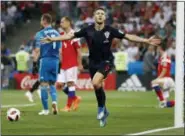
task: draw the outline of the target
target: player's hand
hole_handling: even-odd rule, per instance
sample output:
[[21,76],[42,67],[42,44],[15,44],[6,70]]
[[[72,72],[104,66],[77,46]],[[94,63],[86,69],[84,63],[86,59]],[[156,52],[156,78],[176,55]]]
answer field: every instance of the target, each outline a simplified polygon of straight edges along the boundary
[[146,42],[151,45],[156,46],[160,45],[161,41],[161,39],[157,38],[154,37],[156,36],[153,36],[149,38],[149,40],[148,38]]
[[84,70],[83,65],[79,65],[78,68],[80,72]]
[[52,42],[52,38],[48,36],[42,39],[41,40],[42,43],[47,43]]

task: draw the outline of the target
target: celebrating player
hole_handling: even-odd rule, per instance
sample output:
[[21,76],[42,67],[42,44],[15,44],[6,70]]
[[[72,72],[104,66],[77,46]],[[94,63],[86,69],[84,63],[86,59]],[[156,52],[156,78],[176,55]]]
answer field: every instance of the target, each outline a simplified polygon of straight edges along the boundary
[[[73,105],[73,110],[77,110],[81,97],[75,95],[75,89],[76,91],[75,84],[77,80],[78,67],[80,71],[81,70],[83,69],[81,56],[80,47],[77,39],[72,39],[74,40],[69,40],[63,41],[63,45],[61,49],[62,54],[61,55],[62,60],[61,61],[61,68],[60,73],[58,76],[58,81],[57,81],[60,85],[61,88],[63,88],[64,93],[68,95],[67,105],[63,108],[65,109],[61,109],[62,111],[69,112],[71,109],[72,103]],[[63,17],[61,20],[61,28],[65,31],[60,34],[62,35],[70,33],[74,31],[71,27],[72,23],[72,20],[68,17]],[[64,89],[65,84],[67,84],[67,85]]]
[[169,91],[174,88],[174,82],[170,75],[171,65],[171,60],[170,58],[165,51],[167,47],[166,43],[164,42],[162,42],[161,46],[158,46],[157,50],[160,55],[160,57],[158,63],[158,77],[150,83],[152,83],[153,90],[154,89],[157,96],[160,102],[159,105],[160,108],[169,107],[173,107],[175,103],[174,100],[168,101],[167,100],[169,96]]
[[97,99],[98,106],[98,110],[97,119],[100,120],[100,127],[104,127],[106,124],[106,119],[109,114],[105,104],[106,102],[106,96],[103,87],[103,82],[112,68],[113,66],[113,55],[110,48],[112,43],[113,38],[117,38],[121,39],[123,38],[127,39],[131,41],[140,42],[147,43],[145,44],[157,45],[160,43],[160,39],[157,39],[153,37],[149,39],[140,38],[140,37],[134,35],[128,34],[127,34],[108,25],[105,25],[105,22],[106,18],[104,9],[100,8],[98,8],[94,13],[95,24],[82,29],[77,32],[71,33],[71,34],[53,38],[48,37],[44,39],[43,40],[43,41],[47,42],[63,40],[70,39],[76,37],[85,37],[86,40],[89,48],[89,69],[92,80],[93,85],[95,90],[95,94]]
[[51,27],[52,19],[51,15],[47,14],[43,14],[41,18],[41,25],[45,28],[37,33],[35,38],[36,40],[36,54],[35,54],[37,59],[36,58],[35,63],[39,56],[40,54],[40,64],[39,75],[40,81],[41,95],[41,99],[44,110],[43,109],[40,113],[39,111],[39,115],[47,115],[49,114],[48,101],[48,90],[50,90],[50,94],[52,99],[52,102],[53,114],[57,114],[57,96],[56,92],[55,83],[57,79],[58,70],[59,62],[59,57],[61,42],[42,43],[40,42],[41,38],[43,38],[47,36],[54,37],[61,35],[56,31],[56,30]]

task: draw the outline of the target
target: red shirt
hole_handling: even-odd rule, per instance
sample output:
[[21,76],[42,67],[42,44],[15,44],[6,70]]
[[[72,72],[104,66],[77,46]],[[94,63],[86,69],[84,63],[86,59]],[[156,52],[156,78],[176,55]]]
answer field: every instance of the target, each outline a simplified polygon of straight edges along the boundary
[[[77,53],[77,49],[80,48],[79,43],[78,45],[78,40],[76,39],[71,39],[73,40],[68,40],[62,41],[61,54],[61,58],[62,58],[61,62],[62,66],[61,64],[61,69],[65,69],[64,70],[68,69],[72,67],[78,66],[77,55],[78,55]],[[62,35],[65,33],[63,32],[60,34]]]
[[171,68],[171,60],[169,56],[168,57],[166,53],[165,53],[159,58],[158,65],[158,77],[161,73],[163,68],[166,68],[167,70],[166,75],[165,73],[164,77],[170,77],[171,76],[170,72]]

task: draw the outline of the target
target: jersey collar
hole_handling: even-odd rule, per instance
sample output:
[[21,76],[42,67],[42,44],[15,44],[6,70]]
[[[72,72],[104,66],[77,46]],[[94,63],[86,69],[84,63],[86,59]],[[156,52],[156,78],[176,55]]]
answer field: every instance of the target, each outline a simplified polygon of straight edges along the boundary
[[46,27],[43,29],[48,29],[53,27],[50,25]]

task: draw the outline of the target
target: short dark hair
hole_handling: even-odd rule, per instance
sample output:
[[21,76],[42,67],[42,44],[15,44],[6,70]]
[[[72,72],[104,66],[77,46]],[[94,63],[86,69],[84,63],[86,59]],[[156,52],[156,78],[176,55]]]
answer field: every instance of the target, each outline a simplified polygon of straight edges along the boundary
[[53,23],[52,22],[52,16],[49,14],[47,13],[42,15],[42,20],[44,20],[49,24]]
[[167,45],[167,38],[163,38],[165,39],[161,39],[161,44],[160,45],[162,50],[164,51],[168,48]]
[[94,13],[99,10],[101,10],[105,12],[105,9],[101,7],[100,7],[96,9],[95,9]]
[[161,42],[159,46],[164,52],[167,48],[167,38],[166,37],[164,38],[158,35],[155,35],[155,39],[156,38],[161,40]]
[[62,17],[69,22],[72,27],[73,23],[73,22],[71,18],[67,16]]

